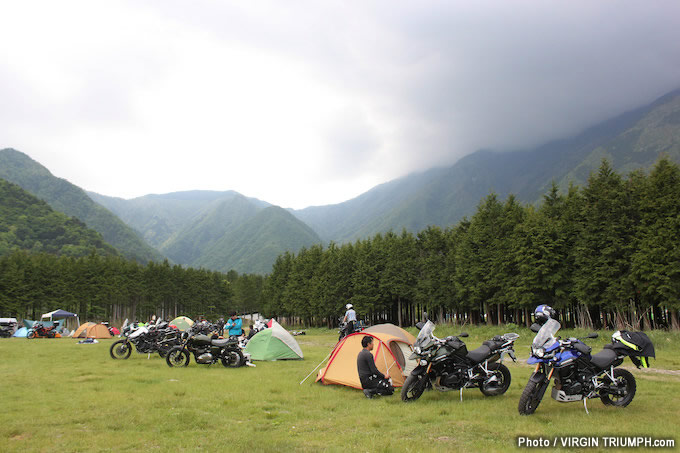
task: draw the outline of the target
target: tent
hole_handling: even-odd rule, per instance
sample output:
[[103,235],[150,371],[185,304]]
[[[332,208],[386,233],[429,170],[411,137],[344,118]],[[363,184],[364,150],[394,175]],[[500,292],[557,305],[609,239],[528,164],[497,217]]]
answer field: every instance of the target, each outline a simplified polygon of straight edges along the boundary
[[73,319],[78,323],[74,325],[80,325],[80,323],[78,315],[61,309],[58,309],[48,313],[42,314],[41,320],[46,326],[45,322],[49,321],[53,321],[63,319],[66,321],[60,322],[60,331],[65,325],[67,319]]
[[21,327],[11,336],[16,337],[25,338],[27,337],[28,329],[27,327]]
[[72,338],[112,338],[111,334],[106,326],[102,324],[97,324],[90,322],[80,325],[73,333]]
[[357,357],[362,348],[361,343],[362,338],[368,335],[374,338],[373,354],[377,369],[386,375],[391,376],[394,387],[401,387],[405,379],[416,366],[417,361],[409,359],[412,352],[411,347],[415,340],[414,336],[399,327],[389,324],[382,324],[346,336],[337,344],[331,353],[327,365],[319,371],[316,381],[321,381],[324,385],[335,384],[361,389],[357,367]]
[[184,331],[189,329],[194,323],[194,321],[189,318],[185,316],[179,316],[169,322],[171,325],[175,325],[180,331]]
[[265,329],[255,334],[249,341],[244,351],[250,354],[252,360],[271,360],[294,359],[303,359],[303,354],[297,342],[290,333],[274,320],[270,328]]

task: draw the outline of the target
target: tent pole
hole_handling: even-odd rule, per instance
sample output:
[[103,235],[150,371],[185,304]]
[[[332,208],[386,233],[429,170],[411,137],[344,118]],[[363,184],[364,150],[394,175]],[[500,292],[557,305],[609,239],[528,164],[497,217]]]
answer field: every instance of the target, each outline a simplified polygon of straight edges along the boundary
[[333,351],[331,351],[312,371],[298,384],[301,385],[321,366],[328,358],[329,358]]

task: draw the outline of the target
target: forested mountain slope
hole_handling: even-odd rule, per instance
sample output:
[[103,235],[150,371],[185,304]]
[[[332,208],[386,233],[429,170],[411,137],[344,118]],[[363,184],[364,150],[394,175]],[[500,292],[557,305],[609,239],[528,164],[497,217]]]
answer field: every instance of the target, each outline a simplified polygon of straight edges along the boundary
[[88,226],[101,234],[105,241],[114,246],[124,257],[144,262],[151,260],[160,260],[164,259],[161,254],[143,241],[134,231],[111,212],[95,202],[80,188],[63,179],[55,177],[43,166],[24,154],[13,149],[2,149],[0,153],[0,177],[20,186],[25,190],[48,203],[54,210],[62,212],[69,216],[78,218]]
[[4,256],[14,251],[24,250],[36,253],[43,252],[57,255],[78,257],[88,255],[94,251],[102,255],[119,255],[114,247],[104,241],[99,233],[86,227],[79,219],[70,217],[60,212],[55,211],[45,202],[32,195],[17,185],[0,178],[0,256]]
[[615,170],[625,172],[639,168],[649,169],[662,154],[676,162],[680,161],[680,91],[675,91],[646,106],[624,114],[595,126],[572,138],[551,142],[534,149],[508,152],[479,151],[463,158],[451,167],[434,169],[395,180],[377,187],[354,199],[335,205],[312,207],[292,212],[309,225],[326,241],[332,240],[340,242],[369,237],[378,232],[406,229],[415,233],[429,225],[448,226],[473,213],[479,201],[492,191],[503,197],[513,192],[523,202],[534,203],[548,190],[552,181],[557,181],[564,190],[570,183],[583,184],[591,171],[597,169],[603,157],[609,158]]

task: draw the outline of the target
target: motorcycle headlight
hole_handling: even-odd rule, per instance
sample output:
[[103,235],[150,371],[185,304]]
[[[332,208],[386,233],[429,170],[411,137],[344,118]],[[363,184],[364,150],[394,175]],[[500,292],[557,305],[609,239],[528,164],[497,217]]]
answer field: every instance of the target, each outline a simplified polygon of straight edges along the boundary
[[545,351],[542,347],[540,348],[531,348],[534,350],[532,351],[535,356],[539,358],[543,358],[545,355]]
[[428,362],[426,360],[422,360],[419,362],[420,366],[426,366]]
[[419,355],[422,353],[422,349],[420,347],[416,346],[415,348],[414,346],[414,352]]

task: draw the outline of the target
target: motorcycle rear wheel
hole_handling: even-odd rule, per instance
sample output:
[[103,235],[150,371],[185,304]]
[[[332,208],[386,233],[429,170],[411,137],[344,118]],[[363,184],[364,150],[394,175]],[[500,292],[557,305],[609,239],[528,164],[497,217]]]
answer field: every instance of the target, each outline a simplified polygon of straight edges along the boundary
[[172,349],[167,353],[166,358],[166,362],[169,367],[187,367],[190,361],[190,357],[189,352],[180,347],[177,347]]
[[621,396],[617,395],[606,394],[600,397],[601,400],[604,404],[619,407],[625,407],[632,402],[636,392],[636,382],[634,376],[627,370],[616,368],[613,373],[617,386],[625,386],[625,394]]
[[131,356],[132,346],[128,341],[124,340],[118,340],[111,345],[110,350],[110,354],[113,359],[127,359]]
[[480,391],[486,396],[498,396],[504,394],[508,389],[511,383],[511,373],[505,365],[498,363],[493,363],[488,365],[488,370],[493,371],[493,375],[495,375],[498,380],[496,382],[484,383],[480,384]]
[[537,401],[537,395],[542,384],[530,380],[527,384],[520,397],[518,408],[520,415],[530,415],[534,413],[540,404],[541,400],[539,398]]
[[426,375],[420,374],[415,375],[411,374],[405,381],[401,391],[401,397],[402,401],[407,402],[411,402],[417,400],[424,392],[427,387],[428,382],[428,378]]
[[231,367],[236,368],[242,366],[244,363],[244,357],[241,351],[234,350],[227,352],[227,357],[222,357],[221,362],[224,367]]

